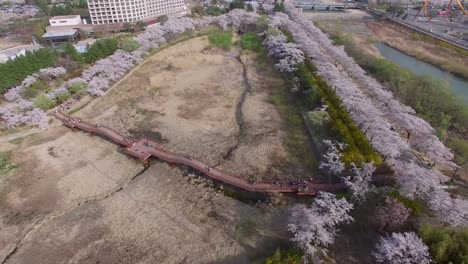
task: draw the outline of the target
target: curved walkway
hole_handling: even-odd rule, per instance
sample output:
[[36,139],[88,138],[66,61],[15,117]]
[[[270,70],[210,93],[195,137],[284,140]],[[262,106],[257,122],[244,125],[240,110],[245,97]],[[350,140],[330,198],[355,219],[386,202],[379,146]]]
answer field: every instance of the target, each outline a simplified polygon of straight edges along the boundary
[[137,140],[124,137],[112,129],[106,126],[89,124],[76,117],[70,117],[58,111],[53,114],[65,125],[72,128],[77,128],[92,134],[100,135],[109,139],[121,146],[126,147],[126,152],[130,155],[146,162],[149,158],[154,157],[172,164],[186,165],[206,175],[211,178],[219,181],[242,189],[251,192],[274,193],[294,193],[298,195],[316,195],[319,191],[338,192],[346,190],[344,184],[336,184],[316,183],[309,180],[296,180],[284,182],[271,182],[267,181],[257,182],[250,182],[246,180],[220,171],[190,157],[174,154],[164,149],[162,145],[148,138],[142,138]]

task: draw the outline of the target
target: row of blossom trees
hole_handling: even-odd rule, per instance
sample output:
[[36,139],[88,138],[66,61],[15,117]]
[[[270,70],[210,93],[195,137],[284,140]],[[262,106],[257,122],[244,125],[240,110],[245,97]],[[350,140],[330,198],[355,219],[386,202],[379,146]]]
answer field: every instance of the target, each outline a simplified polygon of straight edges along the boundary
[[[415,111],[401,103],[377,81],[369,76],[346,53],[342,47],[338,47],[310,21],[306,20],[290,3],[285,3],[290,16],[278,13],[271,16],[270,27],[285,27],[293,36],[297,45],[315,65],[318,73],[336,92],[354,120],[365,134],[374,147],[394,169],[397,181],[401,187],[401,192],[411,198],[417,196],[428,200],[431,207],[439,216],[442,221],[452,225],[466,225],[468,221],[468,201],[454,197],[444,190],[441,182],[448,180],[445,176],[433,167],[437,164],[439,168],[452,169],[457,167],[452,161],[453,155],[434,134],[434,129],[425,121],[415,115]],[[334,216],[332,212],[325,212],[327,216],[316,214],[317,203],[313,203],[310,209],[302,205],[294,207],[290,230],[294,235],[293,240],[309,256],[313,258],[319,257],[317,248],[327,247],[334,240],[328,239],[336,234],[336,229],[324,228],[319,224],[321,219]],[[395,233],[381,238],[373,254],[377,263],[431,263],[427,247],[422,242],[415,233]],[[356,203],[361,202],[370,188],[371,176],[375,170],[374,164],[364,163],[360,169],[353,165],[353,175],[344,177],[344,182],[350,189]],[[385,205],[378,207],[377,212],[384,218],[378,219],[383,228],[391,229],[403,224],[411,211],[394,198],[387,197]],[[321,167],[334,174],[342,173],[344,166],[341,157],[339,144],[327,140],[328,151],[325,155]],[[423,152],[431,161],[431,165],[423,164],[414,156],[413,151]],[[321,194],[316,202],[326,201],[328,206],[335,208],[336,203],[330,199],[323,199]],[[323,235],[317,235],[318,230],[328,233],[322,242]],[[270,4],[274,1],[264,1]],[[342,208],[347,208],[342,202]]]
[[[422,119],[414,115],[414,111],[400,103],[376,81],[370,77],[344,52],[342,47],[336,47],[329,38],[299,13],[291,4],[287,2],[286,6],[291,18],[281,15],[276,19],[292,33],[295,41],[316,66],[318,74],[323,77],[341,98],[348,111],[372,144],[393,168],[398,182],[402,188],[403,193],[410,197],[418,196],[429,200],[431,208],[440,215],[442,221],[456,225],[463,223],[468,224],[468,215],[464,213],[468,207],[468,201],[450,196],[443,188],[442,182],[447,181],[446,177],[434,168],[430,168],[421,163],[412,153],[413,149],[426,152],[431,161],[445,168],[453,168],[457,165],[452,163],[453,154],[438,139],[433,133],[433,129]],[[434,199],[442,199],[441,201],[430,202]],[[409,133],[401,133],[404,129]],[[455,212],[448,214],[443,212]]]

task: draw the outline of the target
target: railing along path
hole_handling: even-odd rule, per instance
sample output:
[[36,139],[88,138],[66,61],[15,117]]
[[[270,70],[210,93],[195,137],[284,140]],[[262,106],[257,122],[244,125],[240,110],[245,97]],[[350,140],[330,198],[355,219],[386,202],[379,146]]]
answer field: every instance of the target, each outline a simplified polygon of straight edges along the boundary
[[154,157],[169,163],[183,165],[190,167],[204,174],[213,179],[245,190],[251,192],[274,193],[294,193],[298,195],[316,195],[319,191],[338,192],[345,190],[345,186],[341,184],[316,183],[309,180],[295,180],[283,182],[273,182],[269,181],[255,182],[250,182],[242,178],[225,173],[209,166],[202,162],[183,155],[177,155],[164,149],[162,145],[146,137],[137,140],[125,137],[108,127],[100,125],[94,125],[84,122],[80,119],[75,117],[70,117],[57,110],[54,114],[65,126],[72,128],[77,128],[92,134],[96,134],[109,139],[121,146],[125,147],[128,154],[141,160],[146,163],[149,158]]

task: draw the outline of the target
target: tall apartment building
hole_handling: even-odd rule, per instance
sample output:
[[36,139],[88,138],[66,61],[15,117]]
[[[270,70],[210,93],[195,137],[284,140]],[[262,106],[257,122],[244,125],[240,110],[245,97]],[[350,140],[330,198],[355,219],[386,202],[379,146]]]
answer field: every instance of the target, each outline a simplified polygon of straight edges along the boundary
[[187,10],[183,0],[88,0],[88,6],[91,18],[93,24],[101,24],[118,23],[142,21],[156,18],[162,15],[185,12]]

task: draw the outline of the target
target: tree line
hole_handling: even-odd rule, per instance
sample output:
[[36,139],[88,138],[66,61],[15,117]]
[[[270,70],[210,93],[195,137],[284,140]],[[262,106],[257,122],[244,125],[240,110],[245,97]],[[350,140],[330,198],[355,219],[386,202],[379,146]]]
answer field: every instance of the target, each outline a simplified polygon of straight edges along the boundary
[[103,39],[97,41],[88,47],[87,51],[83,54],[78,53],[74,47],[74,46],[68,43],[64,47],[64,53],[74,60],[80,63],[80,64],[85,63],[89,64],[106,57],[112,54],[119,48],[119,43],[117,39],[111,38]]
[[48,48],[44,48],[31,52],[26,52],[26,55],[20,56],[12,60],[7,61],[6,63],[0,64],[0,92],[3,93],[8,89],[21,83],[27,76],[32,74],[38,71],[43,68],[50,67],[54,66],[58,58],[58,54],[54,49]]

